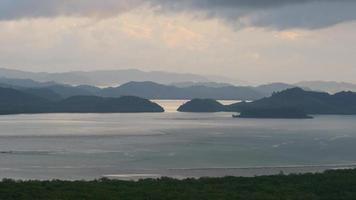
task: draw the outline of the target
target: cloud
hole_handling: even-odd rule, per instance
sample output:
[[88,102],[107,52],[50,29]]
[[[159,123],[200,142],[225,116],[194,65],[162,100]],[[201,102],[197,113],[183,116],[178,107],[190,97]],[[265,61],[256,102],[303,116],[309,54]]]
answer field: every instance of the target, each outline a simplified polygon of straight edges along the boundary
[[281,31],[276,34],[276,37],[284,40],[293,41],[298,40],[298,39],[303,37],[303,34],[298,32],[288,31]]
[[94,20],[84,17],[62,17],[4,21],[0,22],[0,65],[5,67],[39,71],[57,71],[115,69],[138,68],[144,70],[159,70],[179,72],[201,73],[231,76],[245,80],[262,83],[277,81],[296,82],[302,80],[320,80],[355,81],[355,65],[356,41],[354,36],[356,32],[356,22],[347,23],[325,29],[309,31],[305,30],[289,30],[279,31],[253,27],[235,31],[216,19],[212,20],[192,20],[190,15],[181,14],[177,15],[158,15],[149,10],[136,9],[118,16],[108,18],[104,20]]
[[281,30],[297,28],[310,29],[318,29],[327,27],[342,23],[356,20],[356,2],[346,1],[336,1],[332,2],[327,1],[323,2],[319,1],[315,1],[307,4],[290,5],[281,7],[277,9],[273,10],[265,10],[258,12],[253,12],[248,15],[249,22],[246,24],[261,27],[267,27]]
[[172,13],[187,12],[194,15],[198,13],[201,16],[219,18],[238,27],[247,27],[251,26],[272,28],[275,29],[291,29],[295,28],[308,29],[317,29],[331,26],[340,23],[356,20],[356,1],[352,0],[178,0],[86,0],[0,0],[0,20],[14,20],[24,18],[68,16],[105,17],[116,15],[129,11],[138,7],[147,6],[153,8],[161,13]]
[[194,12],[195,11],[205,14],[205,17],[215,17],[220,18],[230,23],[239,27],[247,27],[251,26],[260,27],[264,27],[276,29],[291,29],[295,28],[308,29],[317,29],[326,27],[345,22],[356,20],[356,1],[350,0],[270,0],[185,0],[178,1],[172,0],[153,0],[150,2],[154,2],[160,6],[162,11],[168,10],[177,12],[186,11]]
[[5,20],[9,20],[25,18],[45,17],[68,16],[92,16],[97,17],[115,15],[125,12],[137,6],[142,4],[143,0],[0,0],[0,19]]

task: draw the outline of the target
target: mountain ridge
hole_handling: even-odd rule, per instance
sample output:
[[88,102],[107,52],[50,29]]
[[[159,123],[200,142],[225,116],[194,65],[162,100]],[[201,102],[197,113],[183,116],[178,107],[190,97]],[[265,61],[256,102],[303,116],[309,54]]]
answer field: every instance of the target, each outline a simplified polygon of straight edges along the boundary
[[307,115],[328,115],[326,114],[335,115],[356,115],[356,93],[349,91],[340,92],[335,94],[330,94],[325,92],[307,91],[301,88],[295,87],[279,92],[274,93],[272,96],[263,98],[250,102],[241,102],[224,106],[216,106],[218,102],[212,99],[206,100],[194,99],[183,104],[178,110],[185,112],[196,112],[197,110],[200,112],[220,112],[224,111],[241,113],[241,116],[247,117],[266,118],[311,118]]
[[45,82],[52,81],[65,84],[76,85],[83,85],[108,86],[119,85],[131,81],[153,81],[164,84],[170,84],[174,82],[187,82],[192,81],[197,82],[226,81],[233,82],[237,83],[241,81],[226,77],[214,76],[206,75],[206,76],[190,73],[179,73],[160,71],[144,71],[136,69],[129,69],[107,70],[85,71],[56,72],[55,73],[43,72],[32,72],[28,71],[16,70],[4,68],[0,68],[0,72],[1,76],[9,78],[26,79],[31,79],[37,81]]
[[327,81],[302,81],[304,82],[299,82],[294,85],[301,87],[306,87],[316,91],[322,91],[332,93],[336,93],[344,91],[352,91],[356,92],[356,84],[352,83],[345,82]]

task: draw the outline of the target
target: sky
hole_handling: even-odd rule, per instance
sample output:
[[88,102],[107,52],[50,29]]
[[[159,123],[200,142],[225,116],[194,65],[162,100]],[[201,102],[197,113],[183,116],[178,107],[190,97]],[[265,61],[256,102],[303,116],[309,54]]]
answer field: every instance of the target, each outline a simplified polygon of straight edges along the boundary
[[56,72],[79,70],[129,69],[133,68],[148,71],[159,70],[163,71],[225,76],[252,83],[285,82],[291,83],[308,80],[344,81],[356,83],[356,0],[179,0],[23,0],[0,0],[0,67],[20,70]]

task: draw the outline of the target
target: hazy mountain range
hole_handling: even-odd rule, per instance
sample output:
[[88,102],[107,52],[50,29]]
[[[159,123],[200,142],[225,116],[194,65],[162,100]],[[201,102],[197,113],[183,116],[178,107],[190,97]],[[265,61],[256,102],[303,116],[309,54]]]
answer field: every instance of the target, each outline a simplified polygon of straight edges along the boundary
[[[120,70],[114,70],[92,71],[87,72],[83,71],[78,71],[58,73],[38,72],[32,72],[0,68],[0,78],[2,77],[1,83],[4,84],[14,85],[13,79],[15,79],[16,84],[20,84],[18,79],[22,79],[22,85],[34,87],[40,87],[58,84],[79,85],[89,85],[97,87],[103,87],[118,86],[132,81],[139,82],[153,82],[161,84],[175,86],[180,88],[184,88],[196,86],[205,86],[211,88],[220,88],[232,86],[248,86],[247,82],[242,81],[237,79],[233,79],[225,77],[215,76],[206,76],[194,74],[173,73],[160,71],[145,72],[136,69]],[[356,84],[343,82],[321,81],[306,81],[292,84],[280,83],[274,83],[258,86],[258,90],[266,95],[270,94],[274,91],[279,91],[297,86],[308,90],[323,91],[331,93],[335,93],[343,91],[356,91]],[[4,78],[10,79],[11,80],[5,80]]]
[[300,82],[296,84],[297,86],[302,87],[306,87],[316,91],[323,91],[331,93],[337,93],[343,91],[352,91],[356,92],[356,84],[343,82],[324,81],[307,81],[303,82]]
[[[308,82],[302,82],[295,84],[277,83],[273,83],[257,86],[236,86],[230,83],[222,82],[214,82],[209,79],[199,75],[189,74],[178,74],[162,72],[144,72],[137,70],[100,71],[92,72],[45,73],[45,72],[38,73],[4,69],[0,69],[0,87],[15,89],[51,100],[61,99],[79,95],[92,95],[104,97],[117,97],[129,95],[150,99],[185,99],[204,98],[228,100],[254,100],[270,96],[274,93],[295,87],[300,87],[306,90],[323,91],[334,93],[342,91],[356,91],[356,85],[349,83],[325,82],[320,81]],[[98,87],[97,85],[111,84],[115,86],[120,82],[119,86],[105,87]],[[156,80],[168,83],[165,84],[154,81],[141,81],[141,80]],[[140,81],[132,81],[138,78]]]
[[59,73],[37,72],[32,72],[0,68],[0,77],[3,77],[17,79],[30,79],[35,81],[44,82],[52,82],[52,81],[65,84],[76,85],[83,85],[106,86],[115,86],[123,84],[132,81],[152,81],[163,84],[167,84],[185,82],[224,82],[236,84],[241,84],[243,81],[235,80],[230,78],[218,76],[205,76],[193,74],[185,73],[175,73],[159,71],[154,71],[148,72],[135,69],[121,70],[113,70],[91,71],[87,72],[83,71],[76,71]]
[[150,99],[182,99],[205,98],[232,100],[254,100],[269,96],[274,92],[281,91],[287,88],[295,87],[292,85],[277,83],[255,87],[245,86],[235,86],[227,84],[219,84],[209,83],[207,87],[204,83],[177,87],[173,85],[166,85],[148,81],[144,82],[136,82],[132,81],[121,85],[117,87],[109,87],[103,88],[87,85],[74,86],[65,84],[61,84],[53,82],[39,82],[28,79],[18,79],[0,78],[0,87],[17,89],[18,90],[51,100],[67,98],[72,96],[83,95],[92,95],[106,97],[135,96]]
[[[172,85],[166,85],[148,81],[142,82],[136,82],[132,81],[116,87],[111,87],[101,88],[89,85],[83,85],[75,86],[53,82],[39,82],[29,79],[22,79],[0,78],[0,114],[29,113],[54,112],[130,112],[163,111],[157,105],[153,105],[149,102],[142,99],[198,99],[245,100],[253,100],[253,103],[239,103],[228,106],[221,106],[211,101],[193,101],[182,110],[195,111],[221,111],[236,111],[236,112],[249,110],[248,116],[258,114],[265,113],[266,109],[282,114],[274,117],[286,116],[291,117],[301,117],[307,114],[352,114],[356,113],[356,93],[350,92],[340,92],[333,95],[325,92],[316,92],[309,89],[304,90],[293,85],[282,83],[275,83],[263,85],[255,87],[247,86],[234,86],[229,84],[213,83],[209,82],[207,87],[204,83],[184,84],[179,87]],[[137,103],[131,107],[130,101],[132,100]],[[125,106],[129,106],[130,110],[125,110]],[[133,98],[121,98],[126,96],[135,97]],[[317,85],[314,81],[310,86]],[[291,109],[295,115],[290,114]]]

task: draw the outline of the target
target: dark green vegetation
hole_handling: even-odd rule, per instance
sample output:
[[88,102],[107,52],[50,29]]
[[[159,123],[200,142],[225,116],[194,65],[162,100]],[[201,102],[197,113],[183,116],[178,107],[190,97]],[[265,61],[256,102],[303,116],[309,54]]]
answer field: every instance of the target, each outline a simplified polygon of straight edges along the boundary
[[75,96],[62,100],[57,101],[42,97],[42,95],[36,95],[21,91],[9,88],[0,88],[0,114],[12,114],[35,113],[110,113],[125,112],[129,113],[136,112],[164,112],[163,108],[157,104],[150,101],[149,100],[131,96],[125,96],[118,98],[108,98],[93,96]]
[[207,100],[203,101],[195,99],[187,103],[180,108],[179,111],[186,112],[218,112],[220,111],[237,112],[241,113],[240,117],[255,118],[310,118],[308,114],[327,114],[350,115],[356,115],[356,93],[350,92],[342,92],[331,95],[327,93],[321,92],[306,91],[300,88],[292,88],[283,91],[275,93],[270,97],[263,98],[252,102],[243,102],[225,106],[216,106],[220,104],[214,100]]
[[182,105],[178,108],[178,111],[183,112],[220,112],[225,110],[225,106],[218,102],[214,100],[208,99],[194,99]]
[[161,200],[196,200],[200,199],[209,200],[271,200],[351,200],[356,198],[356,170],[340,170],[338,171],[330,171],[320,174],[288,175],[265,176],[250,178],[229,177],[221,178],[209,178],[178,180],[168,178],[139,180],[138,182],[111,180],[86,181],[76,181],[72,182],[66,181],[21,181],[3,180],[0,184],[0,200],[27,200],[31,199],[42,200],[115,200],[144,200],[148,199]]

